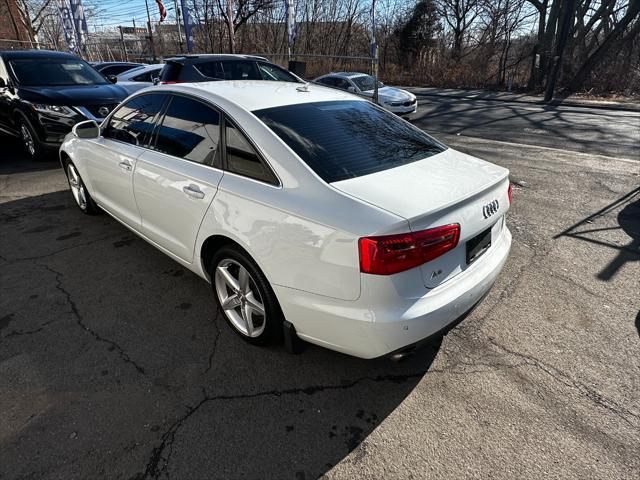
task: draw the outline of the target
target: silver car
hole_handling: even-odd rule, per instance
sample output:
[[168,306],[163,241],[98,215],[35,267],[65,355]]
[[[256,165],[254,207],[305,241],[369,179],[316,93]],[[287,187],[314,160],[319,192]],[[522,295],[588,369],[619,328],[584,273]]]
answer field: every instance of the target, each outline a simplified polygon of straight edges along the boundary
[[[327,86],[343,90],[368,98],[372,98],[374,94],[375,80],[371,75],[357,72],[337,72],[327,74],[317,78],[312,82]],[[415,95],[405,90],[398,88],[384,85],[382,82],[378,82],[378,104],[390,111],[397,114],[408,114],[416,112],[417,108],[417,101]]]

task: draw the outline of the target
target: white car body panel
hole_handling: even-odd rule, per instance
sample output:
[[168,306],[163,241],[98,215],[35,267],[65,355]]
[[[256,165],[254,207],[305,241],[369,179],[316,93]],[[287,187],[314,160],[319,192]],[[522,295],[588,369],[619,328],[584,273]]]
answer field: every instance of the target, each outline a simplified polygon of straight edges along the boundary
[[87,186],[95,200],[108,212],[129,226],[138,229],[142,223],[133,192],[133,172],[137,158],[144,152],[142,148],[109,139],[101,138],[95,141],[80,144],[80,151],[76,157],[79,161],[76,165],[82,177],[87,179]]
[[[199,276],[211,281],[201,255],[206,240],[223,236],[237,243],[249,253],[271,283],[285,315],[302,339],[359,357],[371,358],[389,353],[437,332],[473,306],[489,289],[507,257],[511,236],[503,221],[507,208],[507,170],[449,149],[424,160],[393,169],[330,184],[325,183],[251,111],[274,106],[333,100],[355,100],[353,95],[313,85],[307,91],[298,84],[253,81],[221,82],[156,86],[148,90],[186,94],[208,101],[235,121],[273,170],[280,184],[272,185],[211,167],[109,139],[81,139],[69,134],[60,150],[74,162],[94,200],[113,217]],[[393,234],[448,223],[462,224],[459,247],[420,267],[389,276],[361,274],[359,266],[358,239],[364,236]],[[492,247],[474,263],[462,266],[459,256],[464,254],[464,239],[492,225]],[[501,210],[486,221],[482,217],[482,203],[496,198],[500,200]],[[185,194],[183,189],[193,185],[204,194],[201,199]],[[434,266],[444,272],[430,284],[428,274]],[[131,165],[131,171],[121,166],[125,161]]]
[[164,67],[164,64],[151,64],[129,70],[122,73],[117,76],[117,84],[123,87],[127,92],[130,95],[144,88],[152,86],[154,82],[136,81],[132,79],[148,72],[158,72],[155,76],[159,77],[161,69]]
[[[178,160],[162,153],[147,150],[138,159],[134,176],[134,185],[135,197],[141,217],[141,231],[146,236],[186,262],[193,261],[195,243],[202,220],[217,192],[219,183],[223,175],[223,171],[185,160]],[[197,198],[185,193],[185,189],[202,192],[202,198]]]

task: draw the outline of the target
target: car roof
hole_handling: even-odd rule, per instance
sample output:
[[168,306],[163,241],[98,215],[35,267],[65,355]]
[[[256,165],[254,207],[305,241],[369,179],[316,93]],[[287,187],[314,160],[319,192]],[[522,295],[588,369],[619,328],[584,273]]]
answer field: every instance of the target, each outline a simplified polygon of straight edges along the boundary
[[91,65],[96,66],[94,67],[111,66],[130,65],[139,66],[145,66],[146,64],[134,62],[96,62]]
[[347,78],[353,78],[361,76],[369,76],[369,74],[360,72],[337,72],[329,74],[332,75]]
[[[177,84],[171,85],[171,90],[195,94],[208,98],[215,102],[219,97],[249,111],[252,111],[282,106],[316,102],[342,100],[365,101],[368,100],[332,88],[324,87],[314,84],[304,84],[289,82],[282,82],[259,80],[222,80],[218,81]],[[164,86],[159,86],[159,91],[167,88]]]
[[49,50],[10,50],[6,51],[0,51],[0,56],[7,59],[18,58],[50,58],[54,57],[80,59],[77,56],[66,52],[61,52]]
[[254,60],[269,61],[264,57],[253,55],[231,54],[203,54],[201,55],[179,55],[167,58],[167,61],[178,62],[198,63],[203,62],[219,60]]

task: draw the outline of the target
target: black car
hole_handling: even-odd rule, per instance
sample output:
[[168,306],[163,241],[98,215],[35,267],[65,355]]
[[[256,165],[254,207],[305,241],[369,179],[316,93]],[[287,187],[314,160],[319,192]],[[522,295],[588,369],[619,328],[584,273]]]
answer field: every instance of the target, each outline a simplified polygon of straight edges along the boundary
[[201,82],[215,80],[267,80],[291,82],[300,82],[301,80],[290,72],[279,66],[271,63],[262,57],[247,55],[188,55],[176,57],[167,60],[160,77],[160,83],[166,84],[188,82]]
[[86,120],[95,120],[99,122],[105,117],[128,95],[122,87],[112,84],[86,62],[72,54],[39,50],[27,51],[0,51],[0,131],[20,137],[27,153],[32,158],[40,157],[48,147],[57,148],[75,123]]
[[125,62],[89,62],[97,71],[101,73],[106,77],[111,76],[111,75],[116,76],[131,69],[139,67],[145,65],[141,63]]

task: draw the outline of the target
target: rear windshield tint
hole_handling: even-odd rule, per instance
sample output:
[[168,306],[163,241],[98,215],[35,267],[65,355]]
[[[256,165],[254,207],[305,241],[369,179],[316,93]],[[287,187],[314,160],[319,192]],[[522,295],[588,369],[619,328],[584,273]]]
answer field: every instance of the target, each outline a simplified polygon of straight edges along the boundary
[[368,101],[330,101],[293,105],[260,110],[252,112],[272,130],[315,172],[324,180],[329,183],[374,173],[420,160],[444,151],[446,147],[407,122]]

